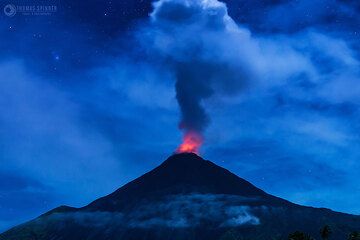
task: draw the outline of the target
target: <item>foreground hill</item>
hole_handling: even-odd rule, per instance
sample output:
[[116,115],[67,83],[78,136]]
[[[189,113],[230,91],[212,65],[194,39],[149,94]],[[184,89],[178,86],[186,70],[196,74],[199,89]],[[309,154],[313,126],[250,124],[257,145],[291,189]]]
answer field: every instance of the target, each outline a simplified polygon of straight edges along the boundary
[[319,229],[325,225],[329,225],[333,231],[332,239],[346,239],[349,233],[360,229],[360,216],[338,213],[330,210],[300,206],[266,193],[245,180],[218,166],[192,153],[183,153],[171,156],[158,167],[120,188],[109,195],[96,200],[85,207],[77,208],[62,206],[40,216],[33,220],[13,228],[0,235],[0,240],[50,240],[80,240],[84,239],[105,240],[146,240],[178,240],[245,239],[286,239],[289,233],[296,231],[303,231],[319,239]]

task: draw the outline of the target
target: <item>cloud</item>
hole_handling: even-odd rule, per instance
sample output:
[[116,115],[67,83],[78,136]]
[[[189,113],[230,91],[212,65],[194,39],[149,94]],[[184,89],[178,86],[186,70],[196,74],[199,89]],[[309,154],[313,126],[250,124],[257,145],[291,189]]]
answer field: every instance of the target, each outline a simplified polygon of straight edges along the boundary
[[247,225],[256,225],[260,224],[259,218],[253,215],[251,207],[244,205],[249,201],[255,201],[252,199],[247,199],[240,196],[236,196],[216,194],[198,194],[179,195],[174,195],[154,201],[149,202],[145,201],[134,209],[127,212],[85,212],[63,213],[55,213],[42,219],[38,219],[38,224],[42,224],[49,221],[56,221],[60,220],[65,222],[74,221],[80,225],[98,227],[108,227],[117,228],[119,225],[122,228],[151,228],[155,227],[176,228],[196,227],[206,222],[211,222],[218,225],[218,227],[235,227]]
[[[88,184],[96,179],[108,178],[108,169],[118,169],[117,161],[111,156],[112,145],[109,141],[93,131],[85,131],[81,119],[81,107],[71,100],[70,96],[28,73],[20,60],[10,62],[1,62],[0,67],[1,78],[0,101],[0,108],[6,109],[6,114],[1,114],[0,119],[1,124],[0,129],[2,133],[0,137],[2,144],[0,150],[3,156],[2,169],[16,169],[26,175],[30,176],[38,181],[50,186],[56,185],[59,191],[68,194],[72,191],[77,191],[79,186]],[[78,184],[65,187],[67,181],[76,182]],[[83,195],[92,195],[93,189]],[[104,162],[97,160],[101,158]]]
[[178,0],[162,0],[154,3],[154,10],[151,15],[151,23],[149,27],[141,30],[139,34],[145,48],[164,62],[172,70],[176,80],[176,95],[182,115],[180,125],[185,131],[204,132],[210,120],[205,107],[204,101],[214,96],[231,96],[240,92],[249,85],[254,85],[262,81],[266,84],[271,79],[276,79],[272,82],[283,81],[287,78],[301,74],[314,75],[315,70],[308,58],[298,52],[289,44],[280,46],[277,42],[268,39],[254,38],[248,29],[238,26],[227,13],[227,9],[225,4],[216,0],[205,1],[201,0],[192,1]]
[[245,206],[234,206],[236,207],[231,207],[226,210],[226,211],[229,216],[233,216],[233,217],[223,223],[222,226],[228,226],[233,227],[240,226],[246,224],[252,225],[256,225],[260,224],[260,222],[259,218],[256,217],[249,213],[249,208]]
[[[143,205],[137,208],[134,212],[130,213],[129,219],[133,219],[130,222],[130,226],[139,227],[152,227],[158,225],[170,227],[185,227],[196,226],[208,221],[217,223],[219,227],[227,226],[256,225],[260,223],[259,219],[251,213],[251,208],[245,205],[250,201],[251,202],[256,200],[250,198],[246,198],[239,196],[216,194],[190,194],[186,195],[178,195],[168,196],[167,198],[157,202]],[[139,219],[149,219],[145,221],[139,221]]]

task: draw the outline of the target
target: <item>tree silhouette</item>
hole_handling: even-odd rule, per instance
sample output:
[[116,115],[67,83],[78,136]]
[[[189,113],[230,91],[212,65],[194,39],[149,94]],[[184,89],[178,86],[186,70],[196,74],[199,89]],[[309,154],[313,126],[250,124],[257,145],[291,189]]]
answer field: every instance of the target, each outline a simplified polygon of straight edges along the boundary
[[325,225],[320,231],[321,238],[324,240],[330,239],[329,238],[332,232],[330,227],[327,225]]
[[351,240],[360,240],[360,232],[355,231],[351,233],[350,234],[348,239]]
[[232,229],[228,231],[219,239],[222,240],[239,240],[242,238],[239,235],[235,230]]
[[289,240],[313,240],[313,238],[309,235],[299,231],[296,231],[296,232],[289,234],[288,239]]
[[30,231],[31,239],[32,240],[38,240],[38,237],[36,233],[32,230]]

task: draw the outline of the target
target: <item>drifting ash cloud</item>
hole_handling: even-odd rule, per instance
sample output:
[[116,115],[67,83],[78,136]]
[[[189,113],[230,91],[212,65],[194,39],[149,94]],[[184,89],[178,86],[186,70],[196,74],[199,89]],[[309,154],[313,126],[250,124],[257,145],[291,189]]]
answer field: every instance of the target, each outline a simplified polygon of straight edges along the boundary
[[210,119],[203,105],[203,101],[211,97],[217,92],[228,94],[236,93],[242,89],[251,77],[251,71],[247,64],[241,65],[235,63],[231,60],[231,56],[223,56],[228,53],[226,46],[222,45],[220,39],[229,37],[232,28],[236,28],[235,24],[229,16],[225,5],[217,1],[181,1],[177,0],[173,1],[168,1],[159,1],[154,4],[154,10],[151,15],[151,26],[147,33],[153,51],[174,70],[174,74],[176,78],[176,96],[181,112],[181,120],[179,126],[184,132],[185,135],[184,140],[191,139],[195,139],[195,152],[202,143],[202,135],[209,123]]
[[249,30],[237,25],[228,14],[226,5],[216,0],[160,0],[154,4],[154,10],[151,14],[151,24],[140,31],[140,40],[151,56],[159,60],[173,71],[176,82],[176,98],[181,111],[181,120],[179,126],[184,133],[184,140],[195,139],[197,144],[196,151],[202,143],[203,134],[210,121],[205,105],[206,100],[215,97],[235,96],[245,90],[248,86],[256,84],[269,78],[282,79],[298,74],[313,76],[316,72],[311,63],[303,56],[292,49],[291,45],[278,46],[267,39],[254,38]]
[[[205,222],[217,222],[219,227],[224,227],[246,225],[256,225],[260,223],[259,219],[251,213],[251,209],[243,203],[246,201],[253,201],[253,199],[245,199],[242,197],[217,194],[192,194],[188,195],[177,195],[171,196],[164,200],[146,205],[141,206],[127,218],[131,219],[129,225],[133,227],[140,227],[145,228],[157,226],[174,227],[190,227],[197,226]],[[139,219],[147,219],[141,221]]]
[[[75,223],[86,226],[101,227],[107,227],[138,228],[150,228],[154,227],[177,228],[195,227],[208,222],[216,223],[220,227],[232,227],[246,225],[256,225],[260,224],[260,220],[252,212],[251,208],[243,203],[255,200],[237,196],[214,194],[191,194],[189,195],[177,195],[171,196],[165,199],[138,206],[135,211],[129,213],[123,212],[86,212],[64,213],[55,213],[45,218],[47,224],[52,221],[56,221],[61,220],[65,223]],[[37,223],[42,224],[44,219],[39,219]]]

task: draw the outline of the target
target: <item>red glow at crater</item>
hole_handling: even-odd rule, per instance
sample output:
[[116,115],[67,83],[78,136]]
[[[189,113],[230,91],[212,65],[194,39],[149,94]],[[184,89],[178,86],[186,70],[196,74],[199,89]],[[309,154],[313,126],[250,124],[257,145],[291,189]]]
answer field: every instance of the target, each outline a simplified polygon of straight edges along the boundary
[[203,139],[201,135],[195,132],[186,132],[183,138],[183,143],[177,148],[176,152],[179,153],[194,153],[199,154],[199,149],[201,146],[203,142]]

